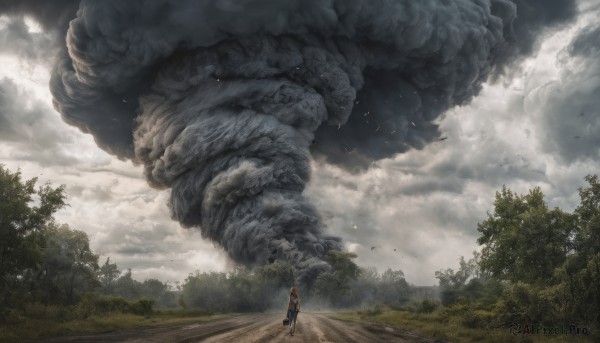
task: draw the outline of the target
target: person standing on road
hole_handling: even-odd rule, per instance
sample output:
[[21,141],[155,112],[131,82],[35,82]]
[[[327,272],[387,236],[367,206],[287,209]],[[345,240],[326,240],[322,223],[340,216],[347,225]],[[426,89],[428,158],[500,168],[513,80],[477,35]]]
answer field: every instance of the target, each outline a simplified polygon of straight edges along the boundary
[[[290,329],[293,326],[297,316],[297,313],[300,312],[300,299],[298,291],[296,287],[292,287],[290,293],[288,304],[288,314],[287,316],[289,321]],[[292,334],[293,336],[293,331]]]

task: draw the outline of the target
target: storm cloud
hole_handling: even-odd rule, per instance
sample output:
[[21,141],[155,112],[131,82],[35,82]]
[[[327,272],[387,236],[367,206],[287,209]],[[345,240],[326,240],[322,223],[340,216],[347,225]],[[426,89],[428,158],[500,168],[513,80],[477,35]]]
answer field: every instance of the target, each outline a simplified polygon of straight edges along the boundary
[[[546,152],[555,151],[559,157],[569,164],[588,159],[597,160],[600,156],[600,100],[598,96],[600,89],[600,26],[595,23],[582,29],[568,46],[559,54],[558,63],[562,66],[563,70],[558,80],[543,85],[532,90],[528,96],[529,100],[526,104],[538,119],[540,124],[544,129],[545,135],[539,137],[540,144]],[[543,105],[538,107],[534,105],[536,102]]]

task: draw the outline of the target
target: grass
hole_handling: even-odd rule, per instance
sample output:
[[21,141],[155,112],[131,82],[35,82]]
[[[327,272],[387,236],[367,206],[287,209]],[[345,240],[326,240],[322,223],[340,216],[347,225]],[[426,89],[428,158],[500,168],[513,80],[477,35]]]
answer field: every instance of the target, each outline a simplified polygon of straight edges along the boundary
[[[597,332],[595,336],[569,335],[518,335],[514,336],[507,328],[471,327],[472,319],[464,315],[449,312],[446,308],[441,308],[429,313],[418,313],[406,311],[397,311],[388,309],[375,311],[370,310],[346,312],[341,312],[333,315],[338,319],[345,320],[381,324],[417,334],[432,339],[459,343],[482,342],[530,342],[534,343],[549,342],[593,342],[598,339]],[[492,312],[482,311],[474,311],[473,315],[478,318],[480,325],[490,318]]]
[[232,314],[211,314],[203,311],[178,309],[180,310],[157,310],[150,315],[144,316],[129,314],[106,314],[95,316],[91,316],[85,319],[77,319],[62,321],[56,318],[20,318],[13,320],[9,323],[0,324],[0,343],[13,343],[51,337],[75,334],[94,334],[111,332],[126,329],[159,326],[167,326],[218,319]]

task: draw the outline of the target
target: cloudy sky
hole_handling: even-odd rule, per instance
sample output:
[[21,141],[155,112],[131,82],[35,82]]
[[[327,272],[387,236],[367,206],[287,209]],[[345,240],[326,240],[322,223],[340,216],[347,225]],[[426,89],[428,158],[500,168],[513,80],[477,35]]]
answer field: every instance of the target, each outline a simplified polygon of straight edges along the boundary
[[[312,161],[312,177],[305,193],[323,214],[328,233],[342,237],[347,250],[357,252],[359,265],[403,270],[408,281],[418,285],[433,285],[435,270],[457,267],[459,256],[469,257],[477,247],[477,225],[492,208],[495,192],[505,185],[520,194],[535,186],[541,187],[549,205],[571,210],[578,204],[577,188],[584,186],[584,176],[600,171],[600,4],[594,0],[580,0],[576,20],[545,33],[536,52],[513,67],[508,75],[484,84],[482,92],[467,105],[450,109],[437,120],[445,140],[432,142],[420,150],[414,149],[372,163],[366,171],[351,173],[334,165]],[[92,249],[103,259],[109,257],[123,270],[131,268],[137,280],[152,277],[167,281],[183,280],[192,271],[228,271],[235,265],[222,248],[202,238],[198,230],[184,229],[170,217],[167,205],[169,191],[149,188],[141,167],[115,157],[98,148],[92,136],[64,123],[53,105],[48,85],[55,52],[52,43],[56,33],[44,31],[43,25],[28,17],[0,15],[0,162],[13,171],[20,168],[25,178],[39,177],[40,183],[66,184],[69,206],[57,214],[58,220],[89,234]]]

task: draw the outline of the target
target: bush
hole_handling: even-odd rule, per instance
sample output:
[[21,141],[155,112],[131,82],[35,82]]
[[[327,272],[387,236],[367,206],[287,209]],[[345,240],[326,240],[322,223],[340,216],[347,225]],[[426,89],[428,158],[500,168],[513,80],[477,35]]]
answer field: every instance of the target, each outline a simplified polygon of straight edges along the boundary
[[478,311],[470,310],[463,314],[462,319],[461,317],[460,323],[464,326],[470,328],[485,328],[489,323],[489,318],[484,318]]
[[418,313],[430,313],[437,309],[440,305],[440,302],[437,301],[432,299],[424,299],[419,303],[416,309]]
[[139,315],[149,315],[152,313],[155,302],[151,299],[140,299],[134,302],[130,302],[129,307],[129,311],[134,314]]
[[81,301],[76,307],[76,311],[80,317],[84,319],[94,315],[110,313],[129,313],[139,315],[148,315],[152,313],[154,304],[154,300],[148,299],[140,299],[136,301],[129,301],[124,298],[117,296],[100,295],[96,293],[88,293],[83,295]]
[[365,309],[365,310],[361,312],[362,315],[367,316],[375,316],[383,313],[383,306],[379,304],[377,304],[373,306]]

